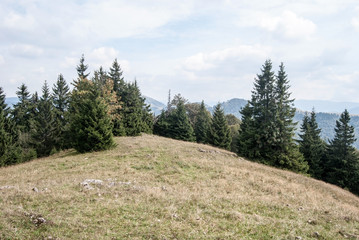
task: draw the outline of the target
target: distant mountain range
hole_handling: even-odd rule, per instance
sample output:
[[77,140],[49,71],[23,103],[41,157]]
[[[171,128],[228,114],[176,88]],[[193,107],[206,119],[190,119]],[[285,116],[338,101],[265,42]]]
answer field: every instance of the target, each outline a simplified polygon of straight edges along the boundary
[[[351,115],[351,125],[353,125],[355,129],[355,133],[358,139],[359,137],[359,103],[345,102],[317,101],[303,100],[298,100],[294,102],[297,109],[294,119],[295,122],[298,122],[297,127],[297,135],[299,132],[301,123],[303,118],[306,113],[311,111],[313,106],[317,114],[317,119],[318,125],[322,130],[321,135],[323,139],[327,141],[334,138],[334,129],[336,121],[339,119],[341,113],[346,109],[348,110]],[[243,107],[247,104],[247,100],[243,99],[235,98],[221,103],[223,107],[225,114],[234,114],[237,118],[241,118],[239,111]],[[161,113],[162,109],[166,108],[165,104],[150,97],[146,97],[146,103],[150,105],[153,112],[157,117]],[[6,98],[5,101],[10,107],[18,101],[16,97],[12,97],[10,98]],[[207,109],[211,112],[213,112],[213,106],[207,106]],[[359,141],[356,141],[355,146],[359,150]]]

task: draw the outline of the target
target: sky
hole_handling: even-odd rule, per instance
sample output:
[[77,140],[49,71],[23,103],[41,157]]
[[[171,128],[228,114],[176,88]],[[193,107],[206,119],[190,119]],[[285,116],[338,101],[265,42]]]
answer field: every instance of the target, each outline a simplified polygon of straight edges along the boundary
[[8,97],[14,97],[19,86],[23,83],[27,85],[30,92],[40,91],[45,79],[51,87],[56,81],[59,73],[63,75],[69,84],[77,77],[76,66],[83,53],[91,74],[101,66],[108,70],[115,58],[119,62],[127,81],[137,80],[143,95],[151,97],[166,103],[170,88],[172,95],[179,93],[193,103],[203,100],[207,103],[216,103],[235,98],[250,99],[254,80],[266,59],[272,59],[273,69],[277,73],[279,64],[283,61],[289,79],[293,98],[300,99],[359,102],[359,1],[355,0],[185,0],[178,1],[168,0],[109,0],[105,1],[87,0],[59,0],[55,1],[41,0],[0,0],[0,85]]

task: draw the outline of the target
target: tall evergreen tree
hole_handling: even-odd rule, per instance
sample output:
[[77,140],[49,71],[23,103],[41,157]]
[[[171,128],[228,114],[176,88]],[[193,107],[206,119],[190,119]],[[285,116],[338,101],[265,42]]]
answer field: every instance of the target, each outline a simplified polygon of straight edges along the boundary
[[49,87],[46,80],[42,88],[42,95],[39,101],[38,105],[36,109],[36,114],[31,121],[31,129],[30,133],[31,137],[31,145],[36,151],[38,157],[46,156],[50,155],[51,151],[55,148],[58,136],[56,123],[55,112],[53,105],[52,100],[50,93]]
[[125,85],[125,82],[123,76],[123,72],[117,60],[118,59],[115,59],[110,70],[109,75],[110,77],[113,81],[113,88],[116,93],[117,91],[120,96],[121,94],[121,92]]
[[231,136],[229,127],[222,108],[220,104],[219,103],[215,106],[210,129],[208,142],[213,145],[221,148],[228,149],[229,151],[231,144]]
[[274,137],[275,135],[276,139],[273,145],[275,151],[272,157],[273,165],[293,170],[299,172],[306,172],[308,168],[307,162],[305,160],[303,156],[300,152],[298,146],[295,142],[294,138],[295,132],[295,127],[297,123],[294,123],[293,120],[296,110],[294,106],[294,99],[290,99],[289,84],[286,73],[284,69],[284,65],[282,62],[279,68],[278,74],[276,77],[274,92],[276,104],[275,129]]
[[58,77],[57,81],[52,88],[53,92],[52,97],[53,101],[53,105],[55,109],[55,115],[57,136],[58,136],[56,144],[56,148],[61,149],[65,148],[70,147],[68,143],[69,136],[68,125],[68,114],[67,114],[69,106],[70,96],[70,89],[61,73]]
[[80,62],[76,69],[78,74],[79,79],[84,79],[88,77],[89,75],[89,73],[86,73],[87,69],[88,69],[88,65],[87,65],[83,62],[85,62],[84,54],[83,53],[80,59]]
[[200,106],[200,109],[197,115],[195,124],[194,129],[196,140],[199,143],[208,143],[208,136],[210,128],[211,122],[211,120],[210,113],[206,110],[205,105],[203,100]]
[[111,118],[108,114],[108,110],[104,100],[100,96],[101,92],[94,86],[93,82],[86,79],[79,79],[74,85],[75,87],[72,93],[70,105],[70,130],[72,134],[72,146],[79,152],[97,151],[111,148],[114,144],[112,130]]
[[332,183],[344,188],[347,188],[354,193],[359,194],[359,158],[357,153],[353,145],[356,140],[354,132],[354,127],[350,125],[350,117],[349,113],[346,109],[341,115],[339,120],[336,120],[335,135],[334,139],[330,141],[328,149],[328,161],[326,165],[326,172],[327,172],[325,177],[328,182]]
[[175,139],[187,141],[195,141],[195,138],[193,129],[189,121],[185,108],[184,103],[183,101],[179,101],[177,104],[176,109],[171,112],[169,116],[169,121],[168,136]]
[[17,89],[19,89],[16,93],[18,97],[18,101],[14,106],[12,113],[16,126],[21,132],[28,132],[30,129],[30,117],[31,119],[30,110],[30,94],[25,84],[23,84]]
[[242,122],[238,144],[238,152],[244,156],[267,164],[300,172],[306,172],[308,167],[293,138],[295,125],[292,120],[295,112],[293,101],[290,97],[288,81],[283,64],[280,65],[280,69],[276,77],[272,69],[272,63],[268,59],[264,64],[254,83],[254,89],[252,92],[252,97],[248,104],[242,111]]
[[309,168],[308,173],[312,176],[318,179],[322,179],[323,170],[323,160],[325,156],[326,149],[326,145],[324,141],[320,137],[321,130],[318,126],[316,119],[316,114],[314,108],[310,115],[310,117],[306,114],[303,119],[301,129],[302,134],[299,134],[300,140],[298,140],[299,144],[299,151],[303,154],[305,161],[307,161]]
[[156,118],[154,124],[153,129],[153,133],[160,136],[166,137],[170,137],[169,134],[169,125],[170,127],[169,117],[166,112],[167,111],[162,110],[161,114]]
[[[103,88],[106,84],[108,80],[109,77],[107,73],[103,68],[104,67],[100,66],[99,70],[95,71],[94,74],[94,78],[93,76],[92,80],[97,87],[99,88]],[[110,87],[113,88],[113,86]]]

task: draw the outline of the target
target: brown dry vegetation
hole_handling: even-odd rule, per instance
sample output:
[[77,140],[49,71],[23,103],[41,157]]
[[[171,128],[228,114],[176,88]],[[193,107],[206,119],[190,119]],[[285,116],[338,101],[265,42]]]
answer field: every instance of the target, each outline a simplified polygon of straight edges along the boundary
[[[359,198],[346,191],[331,185],[307,177],[257,164],[241,159],[229,152],[208,146],[168,139],[150,135],[138,137],[116,138],[117,147],[109,151],[81,154],[70,151],[16,166],[0,169],[0,239],[333,239],[359,239]],[[85,187],[80,184],[87,179],[103,180],[102,184],[91,184]]]

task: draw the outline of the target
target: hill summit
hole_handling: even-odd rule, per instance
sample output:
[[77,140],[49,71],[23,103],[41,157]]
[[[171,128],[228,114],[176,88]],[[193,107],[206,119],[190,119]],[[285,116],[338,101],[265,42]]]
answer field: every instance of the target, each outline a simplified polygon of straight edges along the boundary
[[205,145],[179,141],[150,135],[144,135],[139,137],[128,137],[116,138],[117,147],[109,151],[80,154],[70,151],[18,165],[0,169],[0,213],[0,239],[343,239],[348,238],[357,239],[359,235],[359,198],[348,192],[332,185],[290,172],[276,169],[242,159],[230,152]]

